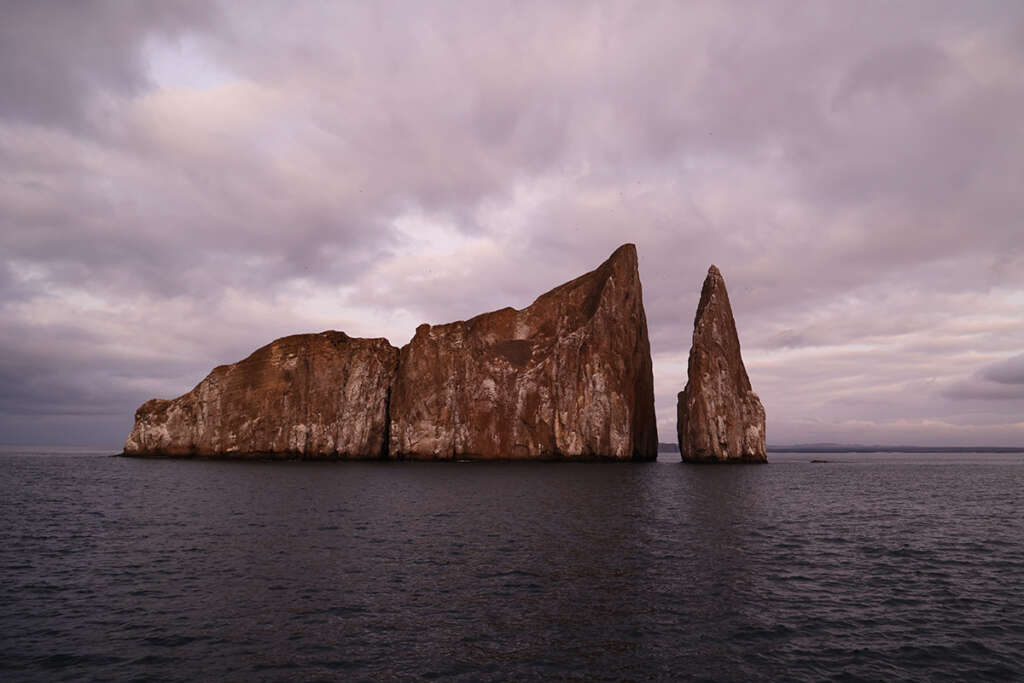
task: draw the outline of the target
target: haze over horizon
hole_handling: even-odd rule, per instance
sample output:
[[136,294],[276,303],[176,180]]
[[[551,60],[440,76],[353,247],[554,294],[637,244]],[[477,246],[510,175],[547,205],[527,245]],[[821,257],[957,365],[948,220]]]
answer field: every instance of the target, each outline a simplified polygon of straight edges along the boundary
[[817,2],[400,4],[168,2],[139,4],[99,0],[78,3],[14,2],[5,6],[0,38],[0,443],[121,445],[143,400],[186,393],[217,364],[235,362],[279,336],[332,329],[403,345],[421,322],[446,323],[510,305],[521,309],[542,293],[597,266],[622,242],[637,243],[653,357],[660,442],[674,441],[676,394],[684,386],[694,313],[707,267],[716,263],[726,279],[750,378],[766,409],[769,445],[823,442],[929,446],[1022,446],[1024,438],[1024,4],[1010,2],[821,3]]

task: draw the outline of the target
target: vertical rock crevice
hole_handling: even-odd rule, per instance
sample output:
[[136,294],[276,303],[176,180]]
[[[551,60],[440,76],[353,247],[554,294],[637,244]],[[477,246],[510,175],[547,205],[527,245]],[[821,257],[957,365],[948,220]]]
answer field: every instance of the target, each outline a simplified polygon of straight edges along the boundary
[[384,432],[381,445],[380,460],[387,460],[389,456],[391,420],[390,411],[392,387],[389,383],[386,392],[384,410]]

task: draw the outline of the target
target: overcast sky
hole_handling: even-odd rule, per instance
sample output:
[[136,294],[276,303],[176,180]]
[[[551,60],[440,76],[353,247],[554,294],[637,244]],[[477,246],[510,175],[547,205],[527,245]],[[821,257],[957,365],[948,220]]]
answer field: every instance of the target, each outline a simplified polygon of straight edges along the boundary
[[444,323],[508,305],[523,307],[541,293],[598,265],[622,242],[636,242],[652,344],[660,441],[674,441],[676,393],[682,388],[700,285],[711,262],[726,276],[749,375],[767,410],[769,444],[811,442],[1024,445],[1024,3],[1018,2],[497,2],[493,3],[161,2],[7,0],[0,21],[0,442],[71,443],[120,447],[141,401],[186,393],[217,364],[235,361],[280,335],[335,329],[405,344],[419,322]]

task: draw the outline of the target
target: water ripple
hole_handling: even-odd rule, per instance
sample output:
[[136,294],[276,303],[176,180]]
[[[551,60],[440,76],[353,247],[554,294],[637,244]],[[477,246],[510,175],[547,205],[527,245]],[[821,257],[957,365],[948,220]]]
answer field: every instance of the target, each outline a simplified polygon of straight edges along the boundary
[[559,465],[444,467],[414,463],[227,463],[8,453],[0,455],[0,672],[2,680],[152,679],[305,680],[421,678],[467,680],[548,679],[625,680],[1019,680],[1024,672],[1024,590],[1019,577],[1024,576],[1024,462],[1006,456],[974,460],[829,455],[840,466],[818,467],[792,456],[758,468],[690,468],[671,462],[619,467]]

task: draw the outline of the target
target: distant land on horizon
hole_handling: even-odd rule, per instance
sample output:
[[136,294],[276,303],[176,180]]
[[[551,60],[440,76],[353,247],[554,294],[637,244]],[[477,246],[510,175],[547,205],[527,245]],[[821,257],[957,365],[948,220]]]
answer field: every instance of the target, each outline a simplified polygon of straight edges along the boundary
[[[825,442],[788,445],[767,445],[767,451],[771,453],[942,453],[1024,453],[1024,446],[937,446],[933,447],[919,446],[844,444]],[[47,444],[31,443],[8,443],[0,443],[0,450],[25,449],[36,450],[43,449],[72,453],[76,451],[108,451],[112,454],[120,454],[122,447],[84,444],[54,443]],[[678,445],[673,443],[658,442],[658,453],[679,453]]]
[[[827,442],[789,445],[768,445],[766,450],[770,453],[838,453],[843,452],[866,453],[969,453],[973,452],[984,453],[1024,453],[1024,447],[1017,446],[1009,447],[987,446],[941,446],[931,447],[925,446],[842,444]],[[658,453],[679,453],[678,444],[659,442]]]
[[[1003,447],[999,446],[905,446],[845,444],[827,442],[787,445],[767,445],[767,451],[771,453],[940,453],[1024,453],[1024,446]],[[43,449],[72,453],[76,451],[108,451],[112,454],[120,454],[122,447],[81,444],[0,443],[0,450],[25,449]],[[679,453],[678,444],[659,442],[658,453]]]

